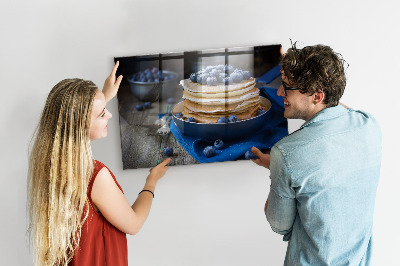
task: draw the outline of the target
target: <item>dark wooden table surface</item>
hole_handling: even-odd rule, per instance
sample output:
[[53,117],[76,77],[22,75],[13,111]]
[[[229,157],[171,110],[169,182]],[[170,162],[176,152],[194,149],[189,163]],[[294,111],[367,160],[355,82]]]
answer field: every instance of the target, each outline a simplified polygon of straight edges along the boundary
[[[155,121],[159,118],[159,114],[164,114],[171,110],[175,103],[168,104],[167,99],[161,99],[152,103],[152,107],[141,111],[136,110],[136,104],[143,104],[143,102],[138,100],[131,92],[128,85],[121,85],[118,94],[118,103],[120,127],[123,168],[126,169],[149,168],[153,167],[167,158],[163,152],[164,147],[172,147],[174,151],[170,165],[181,165],[194,164],[198,163],[185,149],[181,147],[174,136],[171,132],[166,135],[160,135],[156,132],[161,126],[155,125]],[[182,100],[182,89],[177,87],[174,97],[176,103]]]

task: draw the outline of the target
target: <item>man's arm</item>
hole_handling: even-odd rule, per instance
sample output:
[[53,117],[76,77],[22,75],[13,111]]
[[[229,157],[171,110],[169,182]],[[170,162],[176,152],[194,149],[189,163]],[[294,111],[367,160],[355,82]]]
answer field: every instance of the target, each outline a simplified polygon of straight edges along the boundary
[[283,156],[277,147],[273,147],[271,151],[270,164],[270,172],[271,184],[267,202],[264,210],[268,221],[273,231],[279,234],[285,235],[284,240],[287,240],[290,235],[297,211],[296,203],[295,192],[291,186],[291,176],[288,170]]

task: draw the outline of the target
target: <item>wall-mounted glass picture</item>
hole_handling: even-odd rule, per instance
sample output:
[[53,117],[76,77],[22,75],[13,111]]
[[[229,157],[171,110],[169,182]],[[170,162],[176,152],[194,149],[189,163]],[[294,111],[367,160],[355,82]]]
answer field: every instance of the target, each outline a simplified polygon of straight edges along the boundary
[[124,75],[117,97],[119,114],[123,169],[151,168],[168,157],[172,158],[170,165],[181,165],[229,161],[254,158],[250,150],[253,146],[267,152],[275,143],[288,134],[287,120],[283,116],[284,106],[282,97],[276,94],[281,82],[280,66],[281,44],[249,47],[228,48],[146,55],[136,55],[124,57],[115,57],[114,60],[120,62],[117,75]]

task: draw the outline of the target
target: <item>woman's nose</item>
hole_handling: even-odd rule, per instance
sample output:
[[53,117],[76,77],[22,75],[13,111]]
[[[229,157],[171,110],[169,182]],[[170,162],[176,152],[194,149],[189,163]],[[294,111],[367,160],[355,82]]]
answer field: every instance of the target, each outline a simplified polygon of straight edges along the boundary
[[108,119],[110,119],[112,116],[111,112],[107,110]]

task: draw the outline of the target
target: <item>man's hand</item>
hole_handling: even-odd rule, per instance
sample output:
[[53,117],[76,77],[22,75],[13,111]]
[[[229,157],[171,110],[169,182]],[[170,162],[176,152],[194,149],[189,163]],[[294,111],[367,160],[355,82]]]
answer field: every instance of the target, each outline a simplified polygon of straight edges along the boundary
[[102,92],[104,93],[106,103],[112,99],[117,93],[123,77],[121,74],[116,80],[116,72],[119,65],[119,61],[117,61],[110,75],[105,81]]
[[270,165],[270,156],[269,154],[265,154],[261,152],[258,148],[254,147],[251,150],[255,155],[259,157],[259,159],[252,159],[253,162],[259,165],[269,169]]

